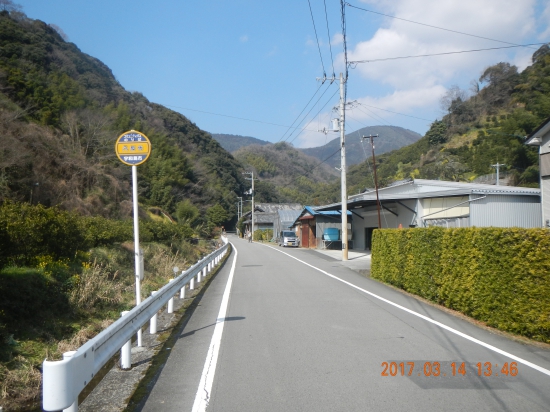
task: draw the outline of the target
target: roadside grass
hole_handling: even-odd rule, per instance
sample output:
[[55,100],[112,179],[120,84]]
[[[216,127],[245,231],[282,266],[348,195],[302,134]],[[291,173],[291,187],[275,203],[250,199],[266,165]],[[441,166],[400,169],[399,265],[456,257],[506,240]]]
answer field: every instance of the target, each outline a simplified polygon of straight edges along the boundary
[[[41,368],[43,360],[61,360],[64,352],[75,350],[104,329],[120,316],[121,311],[129,309],[135,305],[134,244],[127,242],[109,247],[95,248],[86,253],[78,252],[74,259],[55,260],[48,256],[37,256],[34,267],[8,267],[0,270],[0,295],[7,297],[0,305],[0,403],[4,411],[27,411],[40,410],[41,385]],[[174,276],[173,267],[184,270],[211,250],[210,244],[204,241],[195,246],[183,241],[179,244],[165,245],[157,243],[142,244],[145,257],[145,278],[142,284],[142,299],[148,297],[151,291],[160,289]]]

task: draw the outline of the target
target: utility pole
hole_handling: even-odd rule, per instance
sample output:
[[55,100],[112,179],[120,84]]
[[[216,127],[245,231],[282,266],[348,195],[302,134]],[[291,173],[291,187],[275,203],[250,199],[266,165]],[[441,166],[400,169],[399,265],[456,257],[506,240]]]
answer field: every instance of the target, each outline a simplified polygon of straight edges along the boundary
[[345,80],[341,72],[340,75],[340,132],[341,154],[341,203],[342,225],[342,261],[348,261],[348,239],[347,216],[347,194],[346,171],[345,133],[345,92],[344,88],[346,79]]
[[252,202],[251,221],[251,231],[252,237],[253,239],[254,225],[254,207],[255,209],[254,202],[254,195],[255,197],[254,188],[254,173],[252,172],[244,172],[241,174],[250,175],[251,175],[251,178],[244,178],[247,180],[251,180],[252,182],[251,188]]
[[237,205],[237,214],[238,220],[240,220],[242,216],[242,206],[243,202],[242,197],[237,197],[238,200]]
[[496,184],[498,187],[499,183],[499,168],[502,166],[507,166],[504,164],[500,164],[497,162],[498,163],[490,166],[496,168]]
[[376,196],[377,202],[378,224],[378,229],[381,229],[381,217],[380,204],[378,188],[377,173],[376,169],[375,156],[373,138],[375,137],[379,137],[379,135],[369,135],[368,137],[370,141],[372,150],[373,164],[374,177]]

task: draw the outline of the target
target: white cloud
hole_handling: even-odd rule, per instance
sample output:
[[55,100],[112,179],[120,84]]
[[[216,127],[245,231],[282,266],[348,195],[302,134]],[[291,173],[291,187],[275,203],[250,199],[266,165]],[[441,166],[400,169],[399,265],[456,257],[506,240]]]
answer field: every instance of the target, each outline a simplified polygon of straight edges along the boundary
[[[505,42],[520,44],[548,41],[550,14],[550,4],[545,0],[481,0],[475,1],[435,0],[360,0],[363,8],[425,24],[420,25],[401,20],[384,17],[348,7],[348,61],[373,60],[507,46]],[[358,64],[349,71],[348,100],[356,99],[363,104],[413,116],[433,119],[440,115],[439,101],[448,88],[455,84],[468,90],[471,80],[478,78],[488,66],[504,61],[517,65],[521,71],[530,64],[535,48],[514,48],[430,57],[389,60]],[[295,143],[299,148],[324,145],[325,135],[309,131],[301,134]],[[349,113],[357,122],[380,123],[364,107],[362,112],[360,106]],[[364,28],[353,26],[350,17],[351,13],[361,13],[366,28],[372,21],[381,26],[373,33]],[[411,122],[402,116],[381,112],[371,108],[390,123],[407,127]],[[343,56],[340,52],[335,64],[340,72],[344,67]],[[435,29],[424,25],[436,26],[459,32],[472,34],[479,37],[468,36],[454,32]],[[415,129],[420,132],[427,130],[426,122],[418,120]],[[341,35],[334,35],[331,44],[335,45],[342,41]],[[312,41],[308,46],[318,46]],[[350,129],[358,124],[353,123]]]
[[546,26],[545,28],[547,28],[538,36],[538,40],[548,42],[550,37],[550,25],[547,24],[550,20],[550,3],[548,3],[545,9],[541,14],[539,18],[539,20],[542,24]]
[[249,39],[247,35],[242,35],[239,40],[244,43],[247,42],[248,42]]

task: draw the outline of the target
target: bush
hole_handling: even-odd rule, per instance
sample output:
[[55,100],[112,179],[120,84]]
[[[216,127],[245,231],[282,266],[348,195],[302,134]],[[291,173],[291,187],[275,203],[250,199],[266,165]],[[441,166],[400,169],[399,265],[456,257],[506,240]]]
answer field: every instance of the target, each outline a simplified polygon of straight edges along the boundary
[[254,233],[254,240],[257,241],[270,241],[273,237],[273,230],[271,229],[257,229]]
[[373,235],[373,246],[371,276],[415,294],[466,314],[496,328],[546,342],[550,341],[550,257],[547,252],[550,248],[550,233],[543,229],[497,228],[419,228],[413,229],[375,231]]
[[87,246],[85,237],[81,228],[78,215],[53,208],[47,208],[41,205],[36,206],[7,202],[0,207],[0,267],[7,265],[25,265],[32,264],[35,257],[41,255],[48,255],[56,259],[74,257],[77,251],[81,250]]
[[23,328],[43,326],[44,321],[55,316],[63,316],[70,312],[70,307],[62,283],[45,275],[40,269],[18,268],[9,267],[0,271],[0,309],[0,323],[6,326],[10,333],[15,333]]

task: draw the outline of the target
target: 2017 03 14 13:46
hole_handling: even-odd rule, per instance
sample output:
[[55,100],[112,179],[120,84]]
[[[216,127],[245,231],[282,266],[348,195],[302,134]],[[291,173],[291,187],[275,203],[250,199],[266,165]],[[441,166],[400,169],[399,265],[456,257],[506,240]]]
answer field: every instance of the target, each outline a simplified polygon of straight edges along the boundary
[[386,361],[381,363],[382,370],[381,377],[412,376],[440,377],[455,376],[466,376],[469,369],[471,374],[472,369],[476,372],[478,376],[491,377],[500,377],[516,376],[519,372],[517,362],[505,362],[501,364],[489,362],[477,362],[470,368],[467,368],[465,362],[450,362],[428,361],[424,362],[412,361]]

